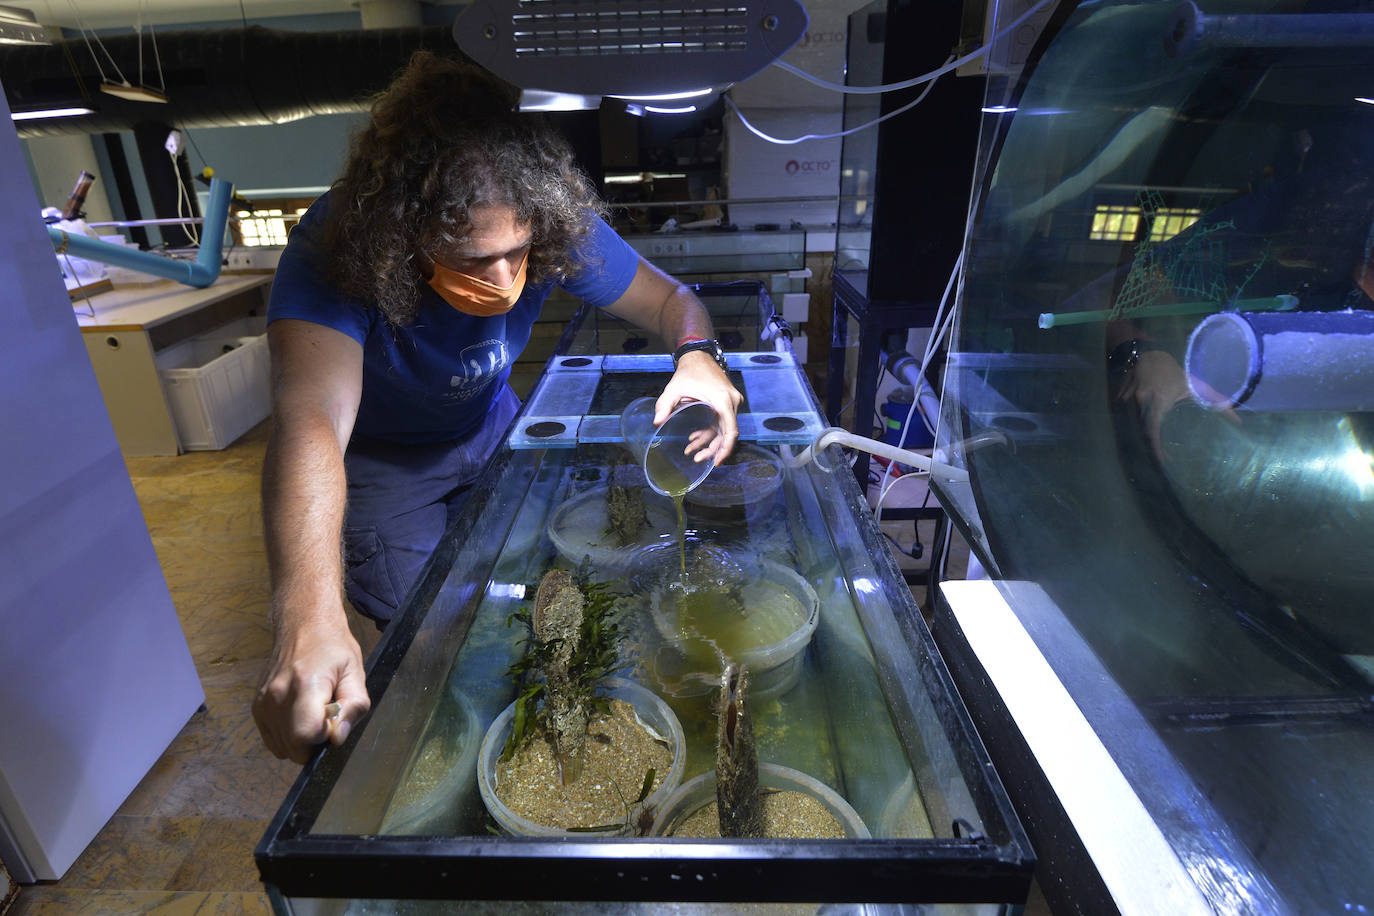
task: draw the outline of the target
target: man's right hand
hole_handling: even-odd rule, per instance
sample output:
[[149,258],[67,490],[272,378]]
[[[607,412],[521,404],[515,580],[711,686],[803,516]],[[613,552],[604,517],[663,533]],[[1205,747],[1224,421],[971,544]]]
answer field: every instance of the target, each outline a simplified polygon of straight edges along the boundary
[[[300,765],[307,762],[317,746],[326,740],[340,746],[352,728],[370,709],[360,646],[344,624],[312,622],[295,626],[277,636],[268,669],[251,709],[266,746],[277,758],[289,758]],[[337,718],[327,718],[326,706],[332,702],[340,704]]]
[[[340,744],[371,706],[366,691],[361,649],[350,631],[341,593],[343,575],[340,542],[346,499],[346,480],[343,457],[360,401],[362,380],[362,347],[356,340],[337,330],[299,320],[281,318],[268,326],[273,382],[273,421],[263,468],[264,530],[272,581],[274,644],[269,666],[253,706],[254,717],[267,747],[278,757],[304,764],[323,740]],[[332,701],[339,704],[339,716],[329,719],[326,708]]]
[[1150,351],[1141,354],[1118,393],[1117,398],[1136,407],[1147,441],[1159,462],[1167,462],[1169,458],[1162,446],[1161,431],[1165,417],[1174,406],[1184,401],[1195,400],[1195,389],[1205,396],[1209,406],[1231,422],[1239,425],[1240,419],[1233,410],[1226,406],[1223,398],[1201,382],[1189,378],[1184,369],[1172,355],[1163,351]]

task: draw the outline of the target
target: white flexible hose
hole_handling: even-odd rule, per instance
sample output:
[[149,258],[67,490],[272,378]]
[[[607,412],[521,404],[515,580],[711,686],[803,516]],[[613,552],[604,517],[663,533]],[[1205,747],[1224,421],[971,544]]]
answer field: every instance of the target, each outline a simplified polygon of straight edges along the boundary
[[823,431],[813,444],[805,448],[795,457],[783,456],[784,463],[796,468],[804,465],[829,446],[838,445],[854,448],[920,469],[927,474],[934,474],[939,478],[957,482],[968,482],[968,473],[962,469],[934,460],[929,456],[897,447],[872,439],[860,436],[838,427],[831,427]]

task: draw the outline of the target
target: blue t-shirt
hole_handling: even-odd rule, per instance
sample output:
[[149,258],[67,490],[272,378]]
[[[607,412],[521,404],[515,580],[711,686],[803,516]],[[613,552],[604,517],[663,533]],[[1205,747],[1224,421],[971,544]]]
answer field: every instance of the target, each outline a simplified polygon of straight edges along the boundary
[[[554,284],[528,285],[510,312],[500,316],[480,317],[460,313],[422,282],[416,320],[406,327],[391,326],[376,306],[350,298],[321,276],[328,261],[317,245],[329,196],[322,194],[292,231],[279,262],[270,296],[268,320],[301,319],[333,328],[357,340],[364,348],[362,397],[354,427],[356,435],[402,443],[438,442],[459,439],[480,425],[507,379],[512,364],[529,341],[531,328]],[[627,290],[638,266],[638,254],[602,220],[594,217],[592,237],[579,254],[579,262],[589,266],[558,285],[594,307],[610,305]]]

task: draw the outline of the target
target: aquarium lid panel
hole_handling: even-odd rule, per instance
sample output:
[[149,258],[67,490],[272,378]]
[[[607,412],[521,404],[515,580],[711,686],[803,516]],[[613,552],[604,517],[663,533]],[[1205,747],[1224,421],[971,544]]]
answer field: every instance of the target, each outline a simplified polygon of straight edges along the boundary
[[[514,449],[571,448],[580,443],[606,443],[622,441],[618,411],[635,395],[660,392],[674,368],[669,354],[630,354],[620,355],[557,357],[551,362],[529,400],[508,445]],[[744,395],[744,412],[737,417],[741,440],[772,444],[806,445],[814,441],[824,428],[805,380],[791,351],[731,352],[727,357],[732,377]],[[644,375],[643,388],[618,390],[620,381]]]
[[564,357],[552,362],[539,380],[527,402],[526,411],[529,417],[542,417],[582,415],[588,413],[602,375],[603,357]]

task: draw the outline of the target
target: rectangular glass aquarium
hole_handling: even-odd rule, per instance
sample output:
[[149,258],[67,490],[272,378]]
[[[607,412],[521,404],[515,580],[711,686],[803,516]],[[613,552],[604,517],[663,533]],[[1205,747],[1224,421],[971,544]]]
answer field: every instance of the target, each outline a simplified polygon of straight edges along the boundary
[[[281,913],[520,912],[543,901],[652,913],[665,900],[687,908],[747,902],[765,912],[816,912],[826,904],[923,905],[958,913],[1013,912],[1027,897],[1034,860],[1016,816],[843,456],[826,452],[802,464],[799,456],[823,429],[817,403],[784,337],[772,337],[767,292],[724,284],[697,289],[714,311],[736,312],[743,346],[729,355],[731,376],[744,395],[736,453],[677,503],[654,491],[620,435],[620,413],[634,398],[658,395],[672,370],[666,353],[600,353],[595,345],[604,316],[580,311],[489,467],[368,664],[372,710],[340,748],[326,748],[306,766],[255,853],[262,877]],[[524,751],[560,729],[554,687],[573,677],[550,658],[573,644],[614,646],[595,658],[597,708],[581,754],[550,751],[574,800],[542,804]],[[761,798],[764,830],[729,838],[739,798]],[[513,674],[529,662],[531,617],[547,653],[537,676]],[[555,629],[571,604],[597,623]],[[722,795],[726,806],[703,828],[687,825],[691,815],[708,818]]]
[[[979,181],[966,242],[958,321],[945,372],[941,453],[969,476],[932,483],[1006,600],[1108,750],[1206,910],[1227,913],[1342,913],[1374,910],[1374,614],[1374,101],[1374,7],[1357,2],[1162,2],[1055,3],[1024,63],[989,79]],[[967,667],[965,701],[997,718],[978,660]],[[952,618],[940,617],[936,632],[952,668],[969,644]],[[1017,41],[1021,6],[1003,13],[997,29]],[[994,758],[1010,786],[1011,746]],[[988,725],[988,744],[1003,744],[1003,729]]]

